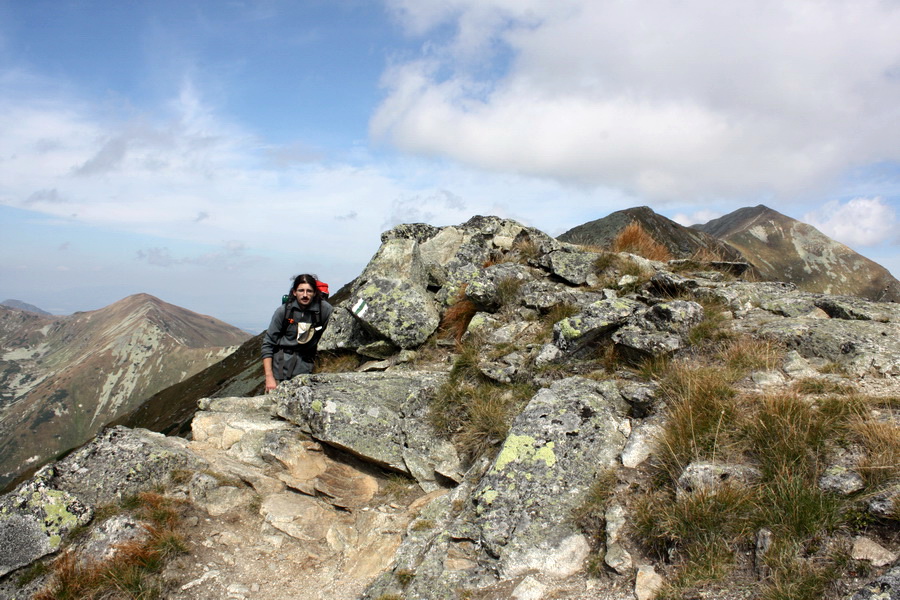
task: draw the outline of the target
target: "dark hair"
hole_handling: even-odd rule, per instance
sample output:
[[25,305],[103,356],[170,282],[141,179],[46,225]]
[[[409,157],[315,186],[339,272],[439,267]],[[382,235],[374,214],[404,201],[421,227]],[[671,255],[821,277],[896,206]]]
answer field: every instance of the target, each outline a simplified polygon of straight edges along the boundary
[[320,295],[320,292],[317,285],[317,276],[313,274],[301,274],[294,277],[292,286],[289,293],[291,297],[299,285],[304,283],[309,284],[312,288],[314,293],[313,296],[313,300],[319,299]]

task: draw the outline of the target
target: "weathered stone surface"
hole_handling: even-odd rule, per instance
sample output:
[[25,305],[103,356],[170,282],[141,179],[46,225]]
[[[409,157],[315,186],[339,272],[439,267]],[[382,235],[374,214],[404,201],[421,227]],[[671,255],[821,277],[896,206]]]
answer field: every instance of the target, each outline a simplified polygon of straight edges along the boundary
[[13,491],[0,498],[0,576],[58,550],[65,535],[75,527],[89,522],[94,511],[72,494],[52,487],[53,467],[48,465],[32,478],[21,484]]
[[656,573],[653,565],[643,565],[638,568],[635,580],[634,593],[637,600],[652,600],[663,585],[664,581],[660,575]]
[[489,310],[495,310],[512,298],[507,297],[512,289],[518,294],[518,288],[535,277],[532,268],[516,263],[500,263],[486,268],[468,280],[465,292],[466,297],[480,307]]
[[328,325],[319,342],[318,349],[322,351],[354,350],[373,341],[373,335],[368,332],[360,321],[354,318],[348,307],[341,305],[335,307]]
[[900,506],[900,483],[895,483],[868,499],[867,505],[870,513],[881,518],[891,518],[896,520],[899,516],[897,511]]
[[855,539],[851,551],[851,557],[856,560],[864,560],[869,562],[876,567],[880,567],[888,565],[896,561],[900,555],[895,552],[891,552],[873,540],[867,537],[862,536]]
[[459,478],[459,459],[452,445],[434,435],[423,418],[430,395],[447,379],[444,373],[410,372],[402,374],[376,373],[354,374],[324,374],[299,377],[284,384],[278,407],[278,414],[322,442],[350,452],[376,464],[409,473],[427,488],[434,488],[437,474],[454,480]]
[[698,461],[691,463],[685,467],[677,482],[676,494],[683,495],[704,492],[709,493],[730,485],[749,485],[759,480],[762,474],[756,469],[745,465],[718,463]]
[[865,586],[854,594],[851,600],[900,600],[900,567],[895,567]]
[[406,280],[392,277],[374,277],[369,279],[355,291],[349,304],[357,318],[363,323],[364,327],[378,338],[386,339],[400,348],[408,349],[420,346],[437,328],[440,318],[435,304],[424,285],[416,285]]
[[611,290],[596,291],[576,290],[564,284],[546,279],[531,280],[524,284],[520,291],[520,301],[522,305],[542,312],[546,312],[556,305],[565,304],[583,308],[595,302],[616,297],[616,293]]
[[824,320],[804,317],[773,320],[759,323],[758,328],[759,335],[779,342],[790,348],[795,349],[806,358],[822,358],[840,365],[848,372],[857,375],[868,375],[880,377],[895,377],[900,375],[900,324],[872,321],[833,319]]
[[55,475],[50,485],[60,490],[70,492],[82,501],[92,506],[112,502],[167,483],[175,472],[201,470],[207,466],[207,462],[187,448],[188,443],[180,438],[166,436],[145,430],[114,427],[104,431],[88,443],[57,463],[54,468]]
[[547,255],[550,272],[575,286],[592,285],[597,284],[597,261],[604,255],[593,252],[579,252],[557,251]]
[[595,302],[588,306],[580,313],[572,317],[563,319],[554,325],[553,336],[554,344],[564,352],[570,355],[576,355],[592,345],[598,343],[604,336],[609,335],[627,322],[629,318],[637,312],[645,308],[643,304],[627,298],[617,298]]
[[824,471],[819,480],[819,487],[823,490],[827,492],[848,496],[864,489],[865,485],[864,481],[859,474],[842,465],[831,465]]
[[[554,564],[555,576],[563,576],[576,558],[587,552],[588,544],[568,517],[599,471],[614,464],[626,440],[619,428],[628,409],[614,383],[575,378],[569,378],[539,391],[513,423],[509,434],[492,466],[480,482],[472,497],[481,539],[489,553],[499,558],[501,572],[510,577],[541,565]],[[571,435],[578,431],[577,440]]]

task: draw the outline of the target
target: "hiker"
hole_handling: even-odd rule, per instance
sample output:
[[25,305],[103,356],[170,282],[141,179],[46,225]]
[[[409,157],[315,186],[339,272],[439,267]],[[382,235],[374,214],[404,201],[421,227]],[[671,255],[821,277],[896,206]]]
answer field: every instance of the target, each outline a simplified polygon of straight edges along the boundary
[[320,286],[327,289],[326,285],[318,281],[316,275],[304,274],[295,277],[290,291],[282,305],[276,309],[262,342],[262,356],[265,375],[265,388],[267,392],[276,388],[278,383],[300,374],[312,373],[318,343],[334,308],[326,301]]

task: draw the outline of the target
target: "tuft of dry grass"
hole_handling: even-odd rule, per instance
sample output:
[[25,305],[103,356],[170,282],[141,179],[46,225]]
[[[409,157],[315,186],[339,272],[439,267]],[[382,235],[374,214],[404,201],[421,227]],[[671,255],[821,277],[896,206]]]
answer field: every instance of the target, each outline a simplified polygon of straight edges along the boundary
[[735,400],[736,392],[714,367],[695,368],[688,364],[678,363],[670,366],[661,382],[661,392],[668,404],[668,423],[658,441],[660,466],[672,480],[676,479],[686,465],[695,460],[714,460],[730,455],[733,442],[728,435],[737,429],[739,408]]
[[180,514],[176,503],[160,494],[146,492],[129,498],[123,504],[144,522],[148,535],[147,539],[120,544],[117,548],[118,552],[111,559],[100,562],[89,562],[79,561],[73,552],[66,552],[55,561],[52,568],[53,576],[47,587],[34,596],[35,600],[78,600],[108,598],[130,598],[138,600],[150,600],[162,597],[162,587],[155,576],[171,558],[188,550],[178,530],[180,523]]
[[836,381],[831,379],[815,377],[809,377],[794,382],[793,388],[797,393],[806,394],[851,394],[855,391],[855,387],[851,384],[847,382]]
[[850,427],[853,435],[864,448],[866,453],[858,468],[861,475],[869,486],[877,486],[887,481],[900,478],[900,425],[895,421],[878,421],[859,416],[852,419]]
[[361,358],[358,354],[351,352],[327,352],[321,352],[317,355],[314,373],[330,373],[353,372],[360,366]]
[[458,299],[445,311],[438,328],[439,332],[451,337],[459,343],[465,334],[472,319],[478,311],[477,305],[472,301],[464,297],[465,287],[463,287],[460,292]]
[[626,252],[639,255],[650,260],[661,261],[670,261],[673,257],[667,248],[655,240],[639,223],[635,221],[626,226],[613,241],[611,246],[612,252]]
[[761,397],[749,404],[750,410],[742,429],[753,449],[753,453],[766,476],[772,478],[780,477],[782,473],[790,472],[809,481],[815,481],[827,440],[834,433],[833,424],[822,412],[800,397],[788,394],[774,394]]
[[726,341],[720,350],[720,356],[727,370],[729,379],[733,381],[739,380],[753,371],[762,370],[773,370],[779,365],[784,355],[784,349],[779,343],[747,336],[736,336]]

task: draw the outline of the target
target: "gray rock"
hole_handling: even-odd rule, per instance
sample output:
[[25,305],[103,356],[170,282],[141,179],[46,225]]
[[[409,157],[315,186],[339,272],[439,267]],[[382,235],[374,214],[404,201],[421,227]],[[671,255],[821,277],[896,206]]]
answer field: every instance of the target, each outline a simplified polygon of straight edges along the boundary
[[887,518],[896,520],[900,520],[900,514],[898,514],[898,507],[900,507],[900,483],[896,483],[886,488],[869,498],[867,504],[869,513],[881,518]]
[[889,571],[868,584],[858,591],[852,596],[851,600],[900,600],[900,567],[894,567]]
[[596,279],[597,261],[603,255],[599,253],[580,251],[582,252],[574,252],[561,250],[547,254],[546,259],[551,273],[573,285],[580,286],[589,284],[589,279]]
[[354,350],[373,341],[373,335],[368,332],[360,321],[354,318],[348,307],[339,304],[334,310],[327,327],[319,342],[318,349],[323,351]]
[[761,478],[761,472],[756,468],[744,465],[698,461],[691,463],[685,467],[677,482],[676,494],[680,495],[715,491],[727,485],[750,485],[757,481]]
[[824,471],[819,480],[819,487],[824,491],[841,495],[848,496],[864,489],[865,483],[860,475],[844,466],[840,465],[831,465]]
[[179,471],[194,471],[204,469],[208,463],[188,449],[186,440],[139,429],[130,429],[123,427],[113,427],[102,432],[92,440],[56,464],[52,486],[75,495],[84,503],[94,506],[119,500],[170,482],[173,474]]
[[53,467],[48,465],[30,479],[20,485],[13,491],[0,498],[0,576],[58,550],[66,534],[75,527],[89,522],[93,514],[91,507],[84,504],[71,493],[52,487]]
[[298,377],[284,384],[277,411],[280,416],[299,426],[302,431],[325,443],[349,452],[375,464],[410,474],[426,489],[435,488],[437,475],[458,481],[460,461],[452,445],[434,435],[424,418],[430,396],[446,379],[446,373],[409,372],[401,374],[386,373],[324,374]]
[[385,339],[401,348],[408,349],[420,346],[437,328],[440,318],[436,307],[424,284],[418,285],[402,279],[377,276],[369,279],[355,291],[350,302],[352,312],[368,331],[374,334],[375,338]]
[[495,310],[504,304],[509,303],[510,298],[504,297],[504,293],[509,294],[509,282],[513,282],[520,287],[535,277],[533,269],[524,265],[513,263],[500,263],[484,269],[468,280],[465,292],[466,297],[481,308],[490,311]]
[[610,290],[597,292],[575,289],[560,283],[544,279],[537,279],[525,283],[520,291],[520,300],[523,306],[535,309],[541,312],[547,312],[553,307],[560,304],[567,304],[583,308],[595,302],[615,297],[615,293]]
[[504,576],[511,577],[537,568],[547,572],[551,563],[556,576],[563,576],[578,557],[584,558],[589,547],[569,516],[573,508],[580,502],[598,473],[614,464],[626,440],[620,429],[627,407],[614,383],[575,378],[569,378],[539,391],[513,423],[510,432],[497,457],[471,497],[481,541],[490,554],[499,558],[499,567]]
[[577,355],[594,345],[617,329],[625,324],[635,313],[644,309],[644,305],[636,301],[625,298],[617,298],[595,302],[588,306],[580,313],[571,317],[563,319],[555,324],[553,330],[553,343],[568,355]]

